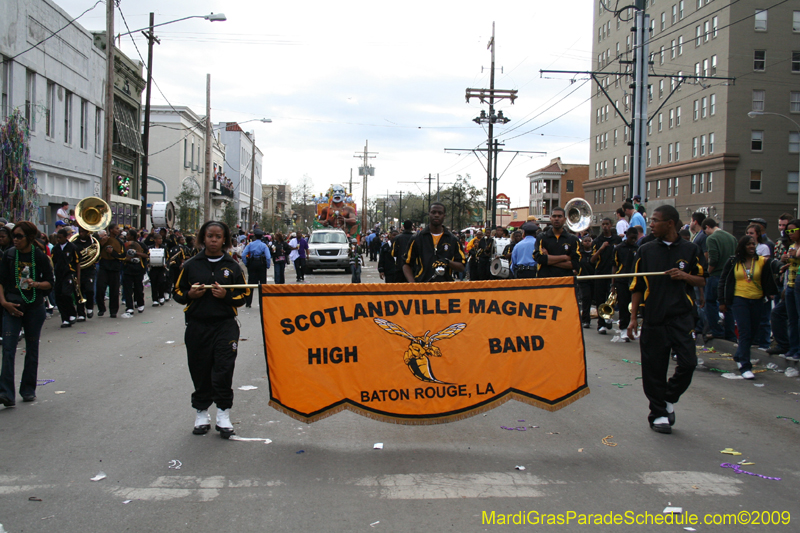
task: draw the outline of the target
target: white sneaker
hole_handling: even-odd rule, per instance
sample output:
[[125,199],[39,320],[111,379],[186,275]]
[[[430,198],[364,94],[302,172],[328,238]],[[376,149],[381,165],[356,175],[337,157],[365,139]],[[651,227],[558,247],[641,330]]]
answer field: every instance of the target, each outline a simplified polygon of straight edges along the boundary
[[210,415],[208,410],[197,410],[195,424],[193,434],[202,435],[208,432],[210,428]]
[[159,305],[164,305],[165,301],[165,299],[164,298],[160,298],[159,301]]
[[743,365],[741,365],[743,364],[739,362],[735,363],[737,364],[737,368],[740,369],[741,369]]
[[144,311],[145,307],[144,305],[137,307],[137,311],[140,313],[142,313]]
[[152,307],[158,307],[160,304],[156,301],[154,301],[152,305]]
[[171,300],[170,299],[170,294],[166,293],[164,296],[164,299],[167,301]]
[[751,364],[755,365],[759,363],[760,361],[760,359],[751,359]]
[[755,376],[753,372],[748,370],[742,373],[742,377],[745,379],[751,380],[755,378]]
[[86,319],[86,317],[84,316],[78,316],[77,318],[77,322],[84,322]]
[[131,314],[133,313],[127,312],[121,315],[122,318],[131,318],[135,315]]
[[605,335],[607,333],[608,329],[609,328],[604,327],[600,327],[598,330],[598,333],[601,334]]
[[630,340],[627,334],[627,330],[620,332],[620,341],[626,342],[630,342]]
[[91,309],[90,309],[86,311],[87,315],[88,318],[92,318],[94,313],[95,312]]
[[226,439],[235,434],[230,419],[230,409],[221,409],[217,408],[216,423],[215,429],[220,433],[222,438]]
[[124,313],[132,315],[134,312],[134,310],[132,309],[126,309],[126,312]]

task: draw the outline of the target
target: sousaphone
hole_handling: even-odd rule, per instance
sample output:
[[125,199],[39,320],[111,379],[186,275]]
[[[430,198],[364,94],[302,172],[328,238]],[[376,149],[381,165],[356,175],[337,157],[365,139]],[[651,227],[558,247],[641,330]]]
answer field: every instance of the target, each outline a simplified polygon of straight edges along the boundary
[[[78,202],[75,209],[75,218],[79,226],[92,233],[95,233],[106,228],[111,223],[112,215],[109,205],[103,200],[97,197],[87,197]],[[100,245],[98,240],[92,235],[92,245],[79,251],[79,260],[81,269],[89,268],[99,259],[100,253]],[[73,242],[80,235],[76,233],[68,239]]]

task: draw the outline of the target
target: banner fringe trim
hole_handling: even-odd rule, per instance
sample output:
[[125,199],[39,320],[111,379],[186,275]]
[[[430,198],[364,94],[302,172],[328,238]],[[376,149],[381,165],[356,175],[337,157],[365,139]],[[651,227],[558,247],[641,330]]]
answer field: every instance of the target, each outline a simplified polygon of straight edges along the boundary
[[329,417],[346,410],[351,411],[359,415],[378,421],[403,425],[412,425],[420,426],[442,424],[463,420],[489,411],[513,399],[532,406],[551,412],[557,411],[571,404],[590,393],[590,389],[586,387],[554,404],[550,404],[513,392],[504,395],[478,407],[460,413],[432,418],[401,418],[374,412],[346,402],[309,417],[297,413],[286,408],[271,399],[269,405],[276,410],[298,421],[310,424]]

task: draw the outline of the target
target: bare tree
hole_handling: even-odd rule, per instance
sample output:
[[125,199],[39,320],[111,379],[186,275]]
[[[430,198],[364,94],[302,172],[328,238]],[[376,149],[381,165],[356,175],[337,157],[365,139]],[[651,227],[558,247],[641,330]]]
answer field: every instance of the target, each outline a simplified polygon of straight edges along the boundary
[[316,205],[312,200],[314,187],[313,180],[305,173],[302,179],[296,184],[292,186],[292,210],[297,217],[294,223],[306,232],[311,225],[315,215]]

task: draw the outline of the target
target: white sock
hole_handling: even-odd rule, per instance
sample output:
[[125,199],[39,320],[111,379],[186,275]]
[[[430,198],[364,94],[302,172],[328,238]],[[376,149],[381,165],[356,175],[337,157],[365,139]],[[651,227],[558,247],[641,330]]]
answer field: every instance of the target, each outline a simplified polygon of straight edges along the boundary
[[672,413],[674,412],[674,408],[673,403],[669,402],[666,402],[666,410],[668,413]]
[[667,417],[660,417],[656,419],[653,422],[654,425],[665,424],[669,424]]

